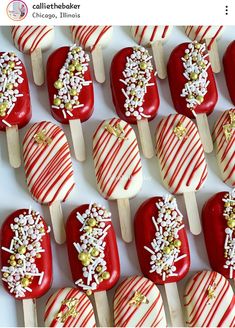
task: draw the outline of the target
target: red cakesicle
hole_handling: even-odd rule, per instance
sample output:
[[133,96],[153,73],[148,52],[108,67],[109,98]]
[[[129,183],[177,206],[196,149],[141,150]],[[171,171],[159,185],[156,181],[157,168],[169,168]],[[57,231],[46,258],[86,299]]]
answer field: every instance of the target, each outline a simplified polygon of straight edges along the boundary
[[224,72],[228,90],[229,92],[229,94],[233,104],[235,105],[235,41],[232,41],[227,48],[225,53],[223,59]]
[[149,148],[152,144],[151,136],[149,130],[148,122],[154,119],[157,114],[160,102],[156,80],[150,54],[149,55],[148,50],[143,47],[128,47],[119,51],[114,57],[112,61],[110,73],[110,79],[113,102],[117,113],[120,118],[126,121],[130,124],[137,124],[138,126],[143,150],[145,157],[149,158],[153,156],[154,152]]
[[174,326],[184,326],[183,317],[181,310],[180,301],[176,284],[179,281],[188,273],[190,265],[190,255],[187,237],[183,222],[183,218],[177,206],[176,199],[170,195],[163,197],[153,197],[145,201],[139,208],[135,216],[134,223],[136,245],[138,257],[141,269],[144,275],[156,284],[164,284],[170,309],[172,324]]
[[31,301],[44,295],[50,288],[52,281],[52,257],[49,233],[50,229],[48,228],[46,223],[39,213],[29,209],[20,209],[9,215],[2,225],[1,234],[1,268],[3,284],[6,291],[18,300],[23,300],[25,322],[33,326],[38,319],[34,316],[33,309],[36,305]]
[[[212,270],[218,272],[228,279],[235,279],[235,271],[233,268],[233,264],[235,259],[235,255],[233,252],[232,239],[235,239],[235,219],[234,215],[235,203],[235,192],[227,192],[223,191],[216,194],[209,199],[204,205],[202,212],[202,222],[204,233],[205,240],[208,256]],[[225,252],[227,253],[227,257],[225,257]],[[213,217],[213,223],[211,222]]]
[[62,124],[70,124],[72,137],[76,158],[81,161],[85,160],[85,150],[84,139],[81,126],[81,122],[88,120],[91,116],[93,112],[94,102],[93,84],[89,64],[89,56],[79,47],[74,46],[70,47],[61,47],[54,51],[50,56],[47,63],[47,81],[51,112],[54,118]]
[[0,83],[0,93],[4,97],[4,101],[0,103],[0,131],[6,131],[9,157],[9,160],[12,167],[17,168],[21,165],[19,136],[18,129],[22,128],[30,121],[32,114],[31,109],[29,89],[27,74],[23,63],[13,52],[0,52],[0,58],[1,62],[0,75],[2,79]]
[[[190,118],[196,118],[199,131],[205,151],[209,153],[213,151],[213,145],[206,116],[211,114],[214,109],[218,99],[217,87],[212,69],[209,63],[209,58],[204,44],[200,44],[195,41],[191,43],[184,43],[177,46],[172,52],[169,59],[167,67],[170,88],[172,100],[176,111]],[[196,50],[196,56],[193,55]],[[186,71],[188,68],[191,72]],[[193,60],[196,58],[195,63]],[[200,46],[200,48],[195,48]]]
[[89,296],[94,292],[95,300],[100,323],[106,326],[110,326],[111,322],[110,314],[106,291],[112,288],[118,281],[120,274],[120,265],[115,233],[111,221],[111,213],[106,210],[103,206],[94,203],[92,204],[84,204],[73,210],[68,219],[66,224],[67,246],[71,271],[74,283],[81,291],[86,291]]

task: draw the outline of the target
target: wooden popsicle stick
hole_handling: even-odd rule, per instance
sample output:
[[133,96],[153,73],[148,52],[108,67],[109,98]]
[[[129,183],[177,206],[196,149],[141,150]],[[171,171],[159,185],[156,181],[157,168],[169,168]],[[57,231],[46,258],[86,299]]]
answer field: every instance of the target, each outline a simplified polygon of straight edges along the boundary
[[61,205],[61,203],[57,201],[50,205],[49,207],[51,218],[51,219],[53,230],[55,241],[59,244],[63,244],[66,240],[65,227],[62,210]]
[[44,84],[44,70],[42,54],[41,48],[36,48],[31,54],[31,61],[33,76],[34,81],[37,86],[40,86]]
[[199,132],[200,137],[203,145],[204,151],[207,153],[211,153],[213,150],[213,143],[211,134],[209,126],[208,119],[206,114],[197,114],[196,119],[197,124]]
[[105,81],[105,73],[103,57],[102,50],[101,46],[99,46],[97,45],[93,51],[92,49],[91,55],[92,53],[92,58],[94,70],[95,77],[96,81],[100,83],[104,83]]
[[164,56],[163,45],[161,41],[157,41],[151,44],[153,55],[154,60],[157,73],[159,78],[161,79],[165,79],[167,76],[166,64],[164,58]]
[[106,291],[100,291],[94,293],[94,297],[96,306],[97,313],[100,327],[112,327],[112,320],[111,313],[110,309],[107,295]]
[[23,302],[23,306],[24,322],[25,327],[38,327],[37,315],[36,306],[36,300],[34,299],[23,299],[22,302]]
[[[216,40],[214,40],[214,42],[210,45],[210,49],[208,49],[209,57],[212,69],[214,73],[219,73],[221,70],[221,68],[219,56],[217,44]],[[207,46],[211,43],[211,39],[206,39],[205,41]]]
[[199,235],[201,232],[201,224],[200,217],[198,209],[198,207],[196,199],[195,192],[186,192],[182,195],[184,195],[185,204],[189,222],[190,231],[195,235]]
[[74,120],[69,120],[69,122],[71,133],[73,144],[74,149],[75,157],[78,161],[82,162],[86,160],[86,154],[84,137],[82,129],[82,125],[80,119],[76,119]]
[[14,125],[10,127],[6,127],[6,133],[8,152],[10,165],[14,168],[17,168],[21,166],[21,165],[20,144],[18,126],[16,125]]
[[132,242],[133,238],[132,233],[132,228],[131,213],[129,200],[128,198],[124,198],[122,199],[117,199],[117,201],[119,216],[121,231],[122,237],[125,242],[128,243]]
[[151,134],[148,120],[146,119],[140,119],[142,120],[137,120],[137,124],[139,132],[140,139],[143,153],[145,157],[145,158],[149,159],[153,157],[154,155],[154,149]]
[[184,317],[183,315],[180,298],[179,295],[177,285],[176,283],[168,283],[164,285],[169,309],[172,326],[173,327],[185,327]]

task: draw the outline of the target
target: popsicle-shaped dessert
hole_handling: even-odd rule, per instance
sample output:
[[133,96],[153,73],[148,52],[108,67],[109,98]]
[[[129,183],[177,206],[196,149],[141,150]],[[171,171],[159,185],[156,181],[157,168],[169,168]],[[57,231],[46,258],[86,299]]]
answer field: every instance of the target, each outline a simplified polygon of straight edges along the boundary
[[214,128],[213,135],[215,150],[217,161],[223,181],[231,187],[235,187],[235,109],[231,109],[223,112],[217,121]]
[[161,295],[158,289],[152,281],[144,277],[138,276],[132,276],[125,279],[118,287],[115,292],[114,299],[114,327],[167,327],[164,306]]
[[159,98],[155,75],[149,52],[143,47],[129,47],[121,50],[115,55],[112,61],[110,73],[111,88],[114,106],[119,117],[131,124],[137,124],[139,131],[143,153],[146,158],[150,158],[154,156],[153,144],[148,122],[155,118],[159,105]]
[[74,179],[72,164],[69,147],[66,137],[62,129],[58,126],[50,122],[43,121],[43,122],[36,123],[29,129],[24,138],[23,143],[23,149],[24,165],[27,183],[29,191],[34,199],[41,204],[48,205],[50,210],[51,217],[55,239],[57,243],[62,244],[65,240],[65,234],[61,202],[66,201],[75,184]]
[[183,278],[188,272],[190,265],[190,255],[187,237],[183,221],[183,217],[178,208],[176,200],[173,196],[168,195],[163,197],[153,197],[145,201],[139,208],[135,216],[134,223],[136,247],[141,270],[145,276],[156,284],[164,284],[172,322],[172,326],[184,326],[184,323],[180,300],[176,283]]
[[220,63],[218,50],[216,41],[218,40],[224,31],[225,27],[223,26],[217,26],[213,25],[215,26],[186,26],[185,28],[185,32],[188,37],[193,41],[196,40],[200,43],[205,42],[207,46],[208,51],[213,72],[216,73],[220,72],[221,68]]
[[132,242],[132,226],[129,199],[130,198],[135,196],[141,188],[143,179],[142,174],[142,168],[138,145],[134,131],[130,125],[124,121],[114,118],[102,122],[98,127],[93,137],[93,155],[96,179],[98,190],[105,199],[113,200],[117,200],[122,237],[125,242]]
[[[212,270],[220,273],[228,279],[235,279],[235,189],[230,192],[220,192],[211,197],[205,204],[202,210],[202,222],[205,240],[208,256]],[[212,217],[213,219],[213,225],[212,222]]]
[[235,55],[235,41],[232,41],[227,48],[223,57],[223,64],[225,77],[229,94],[233,104],[235,105],[235,59],[234,61]]
[[104,63],[103,59],[102,48],[106,47],[111,40],[112,36],[113,30],[112,26],[71,26],[70,28],[72,35],[73,41],[82,46],[86,50],[91,52],[94,70],[95,77],[97,82],[101,83],[105,83],[105,74]]
[[3,285],[6,291],[16,299],[23,301],[24,318],[26,327],[37,327],[36,305],[35,300],[45,294],[50,288],[52,280],[52,259],[49,233],[50,229],[46,224],[44,220],[39,213],[30,209],[21,209],[10,214],[4,222],[1,231],[1,269]]
[[109,306],[106,291],[112,288],[118,281],[120,274],[120,265],[115,233],[111,221],[111,213],[104,207],[95,203],[81,205],[72,211],[67,221],[66,228],[68,254],[72,276],[75,284],[80,290],[84,291],[89,295],[94,294],[95,300],[100,326],[108,327],[112,326]]
[[89,119],[93,112],[94,100],[93,85],[89,65],[89,56],[79,46],[74,45],[70,47],[61,47],[54,51],[50,56],[47,63],[47,80],[49,97],[52,116],[58,121],[64,124],[69,124],[71,131],[76,160],[83,161],[86,159],[85,144],[81,123]]
[[193,327],[234,327],[235,323],[235,296],[232,288],[227,279],[217,272],[211,271],[202,271],[193,276],[187,284],[184,297],[185,303],[187,322],[188,326]]
[[44,316],[45,327],[96,327],[95,316],[93,308],[91,302],[84,292],[83,293],[77,289],[68,287],[59,289],[52,295],[51,295],[46,304]]
[[151,46],[152,50],[157,73],[160,79],[165,79],[167,75],[166,68],[165,60],[164,59],[163,44],[169,37],[172,31],[172,26],[131,26],[131,33],[134,40],[140,45],[147,47]]
[[32,68],[33,74],[33,78],[36,85],[41,86],[44,82],[44,67],[43,63],[42,52],[48,50],[52,44],[54,37],[54,30],[52,26],[14,26],[11,31],[13,40],[15,45],[17,49],[23,53],[30,55],[31,59]]
[[21,60],[12,52],[0,52],[0,64],[1,62],[0,71],[0,131],[4,131],[6,132],[9,160],[10,164],[13,168],[17,168],[21,166],[20,146],[18,129],[24,127],[30,120],[32,115],[31,110],[30,98],[27,74],[24,66]]
[[167,66],[170,90],[173,103],[176,111],[190,118],[196,118],[199,132],[205,151],[209,153],[213,151],[213,144],[208,123],[207,116],[212,113],[216,104],[218,97],[216,85],[213,73],[210,65],[208,53],[207,53],[205,44],[201,44],[196,41],[193,42],[181,44],[174,49],[171,54]]
[[173,194],[183,194],[185,200],[189,223],[191,232],[198,235],[201,231],[201,226],[199,213],[195,196],[195,192],[203,186],[208,174],[206,161],[202,144],[195,124],[188,118],[180,114],[174,114],[162,119],[157,127],[156,138],[156,150],[159,161],[162,180],[165,187]]

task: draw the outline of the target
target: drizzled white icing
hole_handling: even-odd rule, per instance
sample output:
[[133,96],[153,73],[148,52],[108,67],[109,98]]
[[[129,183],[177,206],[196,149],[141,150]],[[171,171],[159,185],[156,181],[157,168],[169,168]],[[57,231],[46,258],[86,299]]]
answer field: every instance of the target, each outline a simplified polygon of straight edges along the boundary
[[8,247],[2,247],[2,251],[9,253],[9,265],[2,267],[2,280],[7,283],[10,291],[16,298],[25,296],[26,291],[31,292],[33,290],[29,287],[33,280],[37,279],[39,285],[41,285],[44,275],[44,271],[40,272],[37,266],[37,259],[40,258],[45,251],[41,245],[43,237],[46,234],[50,232],[50,227],[46,232],[43,221],[39,213],[29,210],[24,212],[17,217],[14,218],[14,222],[8,227],[13,231],[14,235]]
[[[69,50],[66,61],[60,71],[58,78],[54,85],[58,90],[57,94],[54,94],[54,105],[51,107],[62,111],[64,118],[67,118],[68,116],[73,117],[73,110],[80,108],[85,105],[79,102],[79,95],[83,87],[90,85],[93,82],[85,79],[84,74],[88,69],[89,55],[84,52],[81,47],[77,47],[76,45],[72,45]],[[60,87],[57,87],[59,83]]]
[[14,108],[18,97],[22,97],[24,94],[20,94],[18,88],[20,84],[22,84],[24,80],[22,76],[22,63],[18,57],[14,53],[6,52],[0,56],[0,119],[5,125],[10,127],[12,125],[7,121],[6,116],[10,114]]
[[235,269],[235,188],[233,191],[228,193],[223,199],[224,205],[224,211],[223,215],[227,221],[227,226],[225,230],[225,241],[224,246],[225,256],[226,262],[225,260],[224,268],[228,269],[229,271],[229,276],[231,280],[233,277],[233,272]]
[[187,106],[192,112],[196,118],[196,114],[194,110],[196,106],[201,104],[204,100],[204,97],[207,93],[207,88],[210,82],[208,79],[208,75],[207,71],[210,65],[208,61],[208,53],[206,53],[206,47],[205,43],[201,44],[196,41],[190,43],[185,51],[184,57],[181,58],[183,63],[184,71],[183,75],[187,80],[182,91],[181,96],[186,98]]
[[179,239],[179,232],[184,226],[183,221],[183,217],[179,210],[177,206],[176,199],[169,194],[161,199],[156,205],[158,213],[158,217],[152,217],[152,222],[156,229],[155,238],[152,240],[151,245],[145,246],[143,247],[151,254],[150,261],[150,273],[155,272],[161,276],[163,281],[165,281],[167,277],[177,276],[176,268],[175,263],[187,256],[187,254],[182,254],[180,249],[181,245],[181,241]]
[[132,53],[126,60],[125,70],[123,71],[123,75],[124,79],[119,80],[126,86],[122,88],[122,92],[126,98],[124,105],[126,117],[135,116],[137,120],[141,120],[142,117],[147,118],[151,116],[145,115],[143,106],[144,102],[144,98],[148,87],[154,86],[154,83],[150,83],[151,75],[153,70],[153,66],[151,62],[152,55],[151,57],[148,51],[143,47],[134,47]]
[[[107,263],[105,257],[105,253],[106,243],[105,239],[111,226],[111,225],[106,223],[111,221],[111,213],[102,206],[94,203],[95,204],[90,204],[89,208],[82,215],[77,211],[77,219],[81,222],[82,226],[80,230],[83,233],[81,233],[79,242],[74,243],[74,248],[75,247],[78,253],[78,257],[81,261],[83,266],[83,278],[76,281],[75,284],[83,289],[83,290],[91,292],[92,290],[96,290],[97,286],[105,279],[109,279],[109,274],[107,271]],[[83,261],[81,257],[81,253],[84,259]],[[83,262],[87,260],[87,263]]]

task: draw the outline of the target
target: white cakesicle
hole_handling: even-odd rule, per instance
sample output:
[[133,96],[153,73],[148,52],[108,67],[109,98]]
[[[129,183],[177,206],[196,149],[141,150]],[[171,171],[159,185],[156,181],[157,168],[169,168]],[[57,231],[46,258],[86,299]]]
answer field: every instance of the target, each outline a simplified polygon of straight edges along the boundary
[[185,33],[192,41],[196,40],[199,42],[203,42],[207,39],[215,40],[219,38],[222,34],[223,33],[225,28],[224,26],[219,26],[213,25],[211,26],[185,26]]
[[235,185],[235,109],[231,109],[223,112],[216,122],[215,127],[213,133],[213,138],[218,165],[220,170],[221,176],[224,182],[233,188]]
[[228,280],[219,273],[212,271],[202,271],[193,276],[186,287],[184,298],[184,304],[186,311],[186,317],[188,326],[193,327],[234,327],[235,323],[235,296],[232,288]]
[[132,26],[131,29],[131,33],[134,40],[139,44],[145,47],[150,46],[152,42],[153,43],[157,41],[160,41],[165,42],[169,37],[172,31],[172,26]]

